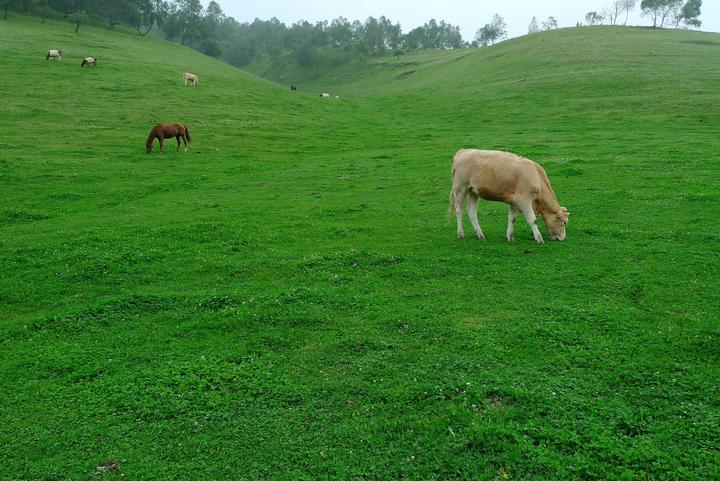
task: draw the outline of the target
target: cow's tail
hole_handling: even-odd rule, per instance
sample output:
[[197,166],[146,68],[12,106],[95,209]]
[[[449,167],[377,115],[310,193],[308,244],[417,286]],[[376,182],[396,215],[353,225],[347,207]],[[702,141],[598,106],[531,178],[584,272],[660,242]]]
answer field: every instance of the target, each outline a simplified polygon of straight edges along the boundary
[[451,221],[454,214],[455,208],[455,200],[454,189],[451,188],[450,195],[449,193],[450,202],[447,215],[448,221],[448,222]]
[[187,138],[187,142],[190,143],[191,141],[191,137],[187,125],[183,124],[183,126],[185,129],[185,133]]
[[456,170],[453,166],[452,171],[452,176],[453,184],[450,191],[449,196],[450,201],[448,211],[448,221],[452,220],[455,210],[455,195],[454,191],[455,183],[455,176]]

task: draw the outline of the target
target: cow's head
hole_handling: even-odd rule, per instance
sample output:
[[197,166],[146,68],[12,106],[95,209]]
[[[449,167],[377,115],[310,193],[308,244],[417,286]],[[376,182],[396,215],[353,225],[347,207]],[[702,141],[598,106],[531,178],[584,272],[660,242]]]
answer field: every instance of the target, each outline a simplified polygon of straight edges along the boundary
[[566,225],[568,224],[570,212],[565,207],[561,207],[557,212],[541,212],[544,222],[551,234],[551,239],[562,241],[566,239]]

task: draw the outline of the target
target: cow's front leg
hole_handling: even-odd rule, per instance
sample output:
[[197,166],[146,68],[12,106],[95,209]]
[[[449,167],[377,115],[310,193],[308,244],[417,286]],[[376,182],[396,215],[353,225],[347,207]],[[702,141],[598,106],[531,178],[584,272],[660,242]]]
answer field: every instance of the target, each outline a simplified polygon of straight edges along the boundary
[[525,217],[532,230],[536,243],[545,243],[542,236],[537,225],[537,218],[534,211],[532,207],[532,202],[526,202],[518,205],[519,208]]
[[507,240],[510,242],[514,241],[514,224],[517,213],[516,209],[511,205],[509,207],[508,217]]

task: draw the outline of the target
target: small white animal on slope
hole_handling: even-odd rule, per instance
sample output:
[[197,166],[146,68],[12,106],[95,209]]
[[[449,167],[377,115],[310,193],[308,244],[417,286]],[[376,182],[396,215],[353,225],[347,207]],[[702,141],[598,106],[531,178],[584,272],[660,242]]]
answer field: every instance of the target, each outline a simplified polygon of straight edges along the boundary
[[514,241],[514,223],[517,212],[522,212],[531,228],[535,239],[539,243],[544,243],[543,238],[538,228],[536,213],[539,213],[550,232],[552,240],[565,240],[569,213],[566,208],[559,205],[545,172],[538,164],[530,160],[508,152],[467,149],[462,149],[453,157],[452,172],[453,185],[450,194],[450,214],[455,211],[457,223],[457,237],[464,240],[462,217],[465,197],[468,197],[468,214],[478,239],[485,239],[477,219],[477,207],[480,199],[509,203],[507,241]]
[[82,62],[80,67],[84,67],[86,65],[90,66],[90,65],[94,68],[97,64],[97,60],[93,57],[85,57]]
[[60,61],[62,60],[62,56],[63,52],[62,50],[57,50],[53,49],[48,51],[46,56],[46,60],[48,60],[51,58],[56,59]]
[[329,98],[330,96],[330,94],[325,92],[323,92],[319,94],[320,97],[325,98]]
[[193,86],[198,86],[199,82],[197,75],[190,73],[184,73],[183,75],[184,85],[187,86],[188,82],[189,80]]

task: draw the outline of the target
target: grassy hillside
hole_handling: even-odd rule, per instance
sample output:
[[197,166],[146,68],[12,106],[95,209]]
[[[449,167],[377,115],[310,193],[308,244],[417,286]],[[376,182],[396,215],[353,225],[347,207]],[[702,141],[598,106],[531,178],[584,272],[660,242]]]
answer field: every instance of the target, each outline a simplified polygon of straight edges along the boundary
[[[118,461],[120,471],[96,477],[135,479],[461,479],[576,480],[606,479],[703,480],[720,478],[720,354],[718,237],[713,222],[720,212],[717,185],[720,162],[720,35],[628,29],[573,29],[527,37],[482,50],[420,54],[380,61],[361,76],[341,71],[296,93],[160,40],[85,28],[76,36],[69,25],[14,17],[0,25],[4,114],[0,121],[0,354],[0,479],[89,479],[103,461]],[[546,169],[561,202],[573,211],[566,242],[536,245],[525,222],[518,218],[515,243],[504,242],[506,207],[483,201],[479,218],[488,240],[459,242],[446,218],[451,156],[462,146],[512,150],[537,160]],[[157,121],[187,123],[194,141],[189,152],[144,153],[145,135]],[[182,87],[182,71],[198,73],[200,87]],[[44,60],[49,47],[66,50],[61,64]],[[80,69],[83,55],[99,56],[98,69]],[[342,95],[340,100],[315,98],[315,87]]]

